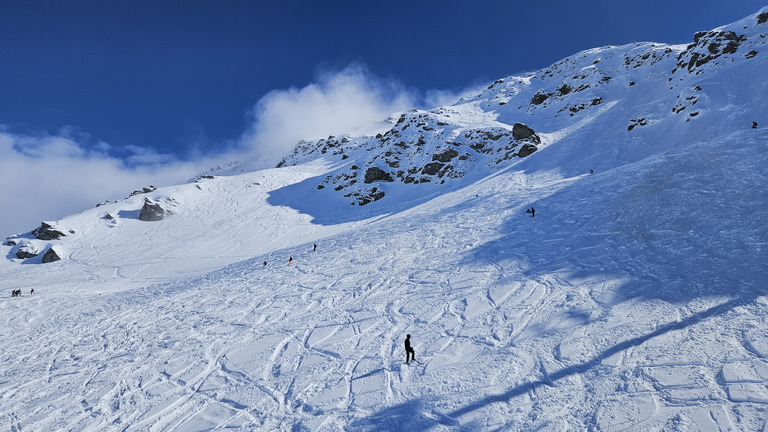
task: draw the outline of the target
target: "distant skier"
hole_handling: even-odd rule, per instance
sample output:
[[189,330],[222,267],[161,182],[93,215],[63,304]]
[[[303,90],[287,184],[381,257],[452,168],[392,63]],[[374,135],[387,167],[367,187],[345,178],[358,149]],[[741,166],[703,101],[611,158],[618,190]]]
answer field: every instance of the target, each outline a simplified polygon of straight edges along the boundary
[[313,244],[313,252],[316,252],[317,248],[317,245],[315,244]]
[[404,342],[406,354],[406,364],[409,364],[409,357],[410,359],[411,360],[415,360],[415,353],[413,349],[410,344],[410,334],[407,334],[406,338]]
[[293,256],[289,257],[288,265],[289,263],[289,265],[292,264],[292,257]]
[[593,169],[590,169],[590,174],[593,174],[594,173]]
[[34,294],[34,290],[35,292],[34,288],[32,288],[30,294]]
[[535,209],[532,207],[530,208],[532,217],[535,217]]
[[266,267],[267,265],[267,261],[264,261],[263,263],[263,267]]
[[754,122],[753,120],[752,125],[752,129],[756,129],[758,126],[757,122]]

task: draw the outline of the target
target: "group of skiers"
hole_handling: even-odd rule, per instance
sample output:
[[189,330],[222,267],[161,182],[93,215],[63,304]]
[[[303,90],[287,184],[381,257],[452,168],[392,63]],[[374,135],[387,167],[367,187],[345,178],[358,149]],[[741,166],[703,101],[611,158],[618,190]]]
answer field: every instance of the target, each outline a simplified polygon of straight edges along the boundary
[[[17,290],[12,290],[12,297],[17,297],[22,295],[22,290],[20,289],[15,289]],[[30,294],[33,294],[34,292],[34,288],[32,288],[30,292]]]
[[[288,262],[289,266],[291,264],[293,264],[293,260],[292,256],[289,256]],[[317,250],[317,244],[313,244],[313,252],[316,252]],[[268,263],[266,261],[263,262],[263,267],[266,267]]]

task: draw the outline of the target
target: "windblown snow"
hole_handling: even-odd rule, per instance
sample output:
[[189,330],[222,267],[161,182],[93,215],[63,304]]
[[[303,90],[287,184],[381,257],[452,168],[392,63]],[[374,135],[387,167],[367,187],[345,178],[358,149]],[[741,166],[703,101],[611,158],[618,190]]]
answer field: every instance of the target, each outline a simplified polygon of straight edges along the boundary
[[[739,22],[697,35],[689,46],[642,43],[584,51],[536,73],[498,80],[481,94],[446,107],[397,114],[371,134],[302,142],[279,168],[233,175],[217,171],[184,185],[152,189],[47,224],[62,235],[45,240],[28,233],[10,237],[1,248],[0,429],[15,431],[189,431],[212,430],[430,431],[625,430],[768,430],[768,130],[768,8]],[[167,211],[160,221],[140,221],[146,197]],[[410,333],[416,361],[406,365],[403,340]],[[516,122],[531,128],[536,137],[514,138]],[[52,249],[60,259],[43,263],[45,252]]]

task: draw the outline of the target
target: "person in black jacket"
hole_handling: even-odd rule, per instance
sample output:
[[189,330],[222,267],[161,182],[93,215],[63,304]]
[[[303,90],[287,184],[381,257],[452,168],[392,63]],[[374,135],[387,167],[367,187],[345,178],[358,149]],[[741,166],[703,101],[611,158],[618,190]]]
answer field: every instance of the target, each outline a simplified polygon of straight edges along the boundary
[[410,356],[410,360],[415,360],[415,353],[410,344],[410,334],[407,334],[404,344],[405,345],[406,357],[406,364],[410,363],[409,362],[409,354]]

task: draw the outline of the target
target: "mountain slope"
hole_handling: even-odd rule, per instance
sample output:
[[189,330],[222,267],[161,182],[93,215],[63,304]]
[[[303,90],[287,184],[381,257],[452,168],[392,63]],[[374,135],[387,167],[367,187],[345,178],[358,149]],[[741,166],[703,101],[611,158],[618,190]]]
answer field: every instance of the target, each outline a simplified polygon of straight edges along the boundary
[[[768,402],[768,328],[762,318],[768,310],[767,144],[768,108],[764,99],[768,10],[700,36],[688,47],[645,43],[585,51],[531,75],[501,79],[475,98],[433,110],[400,114],[371,134],[303,143],[281,168],[226,177],[200,178],[197,182],[143,193],[56,222],[66,235],[57,241],[21,236],[42,251],[53,244],[63,260],[42,264],[40,257],[15,259],[19,246],[2,246],[8,257],[0,265],[0,286],[7,291],[22,287],[22,297],[0,299],[3,321],[0,426],[14,430],[303,430],[758,430],[766,425],[764,404]],[[145,196],[166,206],[174,214],[155,223],[138,220]],[[403,338],[410,332],[418,363],[403,365]],[[537,134],[515,140],[514,124],[527,124]],[[375,187],[385,195],[362,205],[359,199]],[[384,173],[365,184],[365,173],[374,166]],[[521,158],[518,151],[528,144],[537,149]],[[423,170],[434,162],[445,164],[432,174]]]

